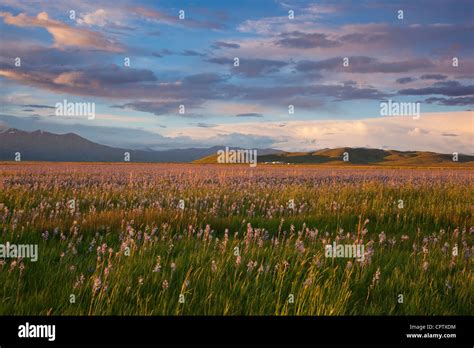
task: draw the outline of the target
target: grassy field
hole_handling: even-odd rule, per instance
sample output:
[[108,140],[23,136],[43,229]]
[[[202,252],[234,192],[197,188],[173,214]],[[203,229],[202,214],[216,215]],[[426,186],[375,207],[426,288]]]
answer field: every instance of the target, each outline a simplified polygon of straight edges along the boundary
[[[39,260],[0,258],[0,314],[103,315],[296,315],[439,315],[472,314],[474,294],[472,266],[473,236],[474,182],[472,169],[448,169],[332,168],[304,166],[264,166],[203,165],[4,163],[0,165],[0,243],[38,244]],[[325,244],[340,243],[364,245],[364,260],[325,257]]]

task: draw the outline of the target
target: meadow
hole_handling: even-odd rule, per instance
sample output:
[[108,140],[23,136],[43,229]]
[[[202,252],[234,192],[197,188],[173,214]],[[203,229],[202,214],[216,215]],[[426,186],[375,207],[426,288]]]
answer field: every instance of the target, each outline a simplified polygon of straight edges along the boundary
[[[0,259],[0,315],[385,315],[472,315],[474,294],[472,266],[474,192],[473,169],[442,168],[404,169],[368,167],[354,168],[262,165],[252,168],[244,165],[31,163],[0,163],[0,243],[38,244],[38,260],[10,258]],[[364,245],[364,261],[347,258],[327,258],[324,245],[334,243]]]

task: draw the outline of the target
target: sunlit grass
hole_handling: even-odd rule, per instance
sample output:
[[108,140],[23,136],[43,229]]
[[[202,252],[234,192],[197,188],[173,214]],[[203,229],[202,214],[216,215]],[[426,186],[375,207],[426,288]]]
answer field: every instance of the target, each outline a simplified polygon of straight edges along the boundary
[[[0,314],[135,315],[327,315],[389,314],[430,315],[471,314],[473,297],[472,254],[474,186],[470,170],[354,169],[296,167],[268,167],[173,165],[120,165],[37,164],[33,165],[1,165],[0,170],[0,242],[39,244],[39,259],[35,263],[28,260],[0,259]],[[362,243],[366,250],[373,250],[363,263],[349,258],[325,258],[324,246],[335,240],[339,243]],[[180,199],[185,202],[184,210],[178,207]],[[75,207],[71,208],[67,202],[73,199]],[[75,296],[75,303],[70,303],[71,294]]]

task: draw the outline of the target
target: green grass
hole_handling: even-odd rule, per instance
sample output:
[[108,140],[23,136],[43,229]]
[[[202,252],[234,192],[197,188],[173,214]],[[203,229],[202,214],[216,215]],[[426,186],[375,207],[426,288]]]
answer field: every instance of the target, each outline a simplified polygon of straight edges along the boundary
[[[0,242],[39,244],[39,261],[0,259],[0,314],[33,315],[359,315],[471,315],[473,306],[472,243],[474,228],[472,217],[474,190],[471,172],[460,170],[330,169],[318,170],[301,167],[282,168],[233,166],[72,164],[5,166],[0,167]],[[340,244],[362,243],[366,251],[373,247],[373,254],[362,263],[352,259],[324,257],[324,246],[337,238]],[[73,212],[65,204],[75,198],[76,208]],[[183,211],[177,207],[180,198],[186,203]],[[452,250],[457,244],[458,254],[453,257]],[[70,303],[70,295],[75,295],[75,303]],[[287,205],[294,199],[294,210]],[[397,302],[402,293],[403,303]]]

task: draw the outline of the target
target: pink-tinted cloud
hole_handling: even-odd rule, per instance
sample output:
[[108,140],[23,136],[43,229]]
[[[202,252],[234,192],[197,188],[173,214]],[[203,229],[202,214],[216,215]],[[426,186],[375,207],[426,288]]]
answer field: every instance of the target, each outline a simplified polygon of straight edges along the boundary
[[46,12],[41,12],[35,17],[29,16],[23,13],[21,13],[15,16],[7,12],[0,12],[0,15],[6,24],[22,27],[37,27],[46,29],[53,37],[54,41],[54,47],[59,48],[63,48],[71,46],[92,48],[105,51],[116,52],[124,51],[123,49],[119,44],[108,39],[100,33],[87,29],[73,27],[65,23],[50,18]]

